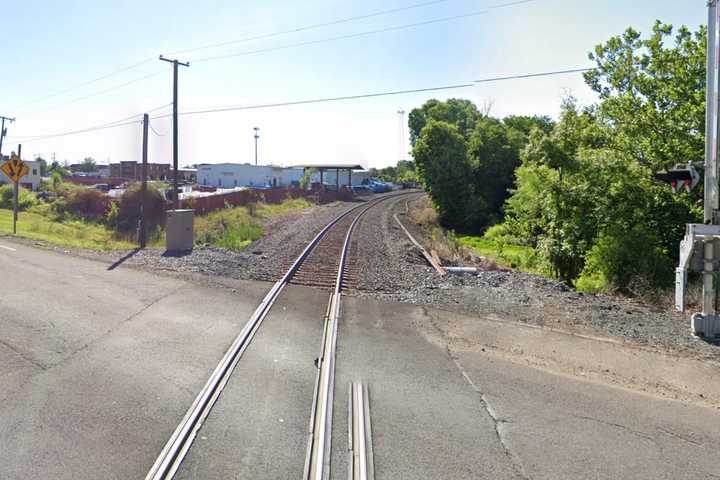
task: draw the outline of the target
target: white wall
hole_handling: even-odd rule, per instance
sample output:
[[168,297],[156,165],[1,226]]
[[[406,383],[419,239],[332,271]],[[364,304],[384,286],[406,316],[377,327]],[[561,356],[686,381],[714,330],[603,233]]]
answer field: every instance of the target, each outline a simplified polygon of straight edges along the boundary
[[232,188],[242,186],[256,186],[275,185],[279,187],[290,186],[292,181],[299,181],[302,176],[302,169],[265,166],[245,164],[225,163],[221,164],[215,164],[199,165],[197,175],[197,184],[201,186],[210,186],[222,188]]

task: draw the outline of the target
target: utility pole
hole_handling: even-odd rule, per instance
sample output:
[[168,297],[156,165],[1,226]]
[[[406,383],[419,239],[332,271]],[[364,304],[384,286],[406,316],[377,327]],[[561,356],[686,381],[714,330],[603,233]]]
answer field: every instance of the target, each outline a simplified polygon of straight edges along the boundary
[[15,118],[11,118],[3,116],[0,116],[0,122],[1,120],[0,129],[0,161],[2,158],[2,149],[3,139],[5,136],[7,132],[5,126],[5,122],[6,120],[11,123],[15,121]]
[[255,135],[254,133],[255,145],[255,164],[257,167],[258,163],[258,142],[259,136],[258,131],[259,133],[259,127],[254,127]]
[[189,62],[183,63],[176,59],[167,59],[160,55],[159,59],[173,64],[173,196],[173,207],[175,210],[179,209],[178,178],[178,66],[181,65],[189,68]]
[[141,196],[140,217],[139,240],[139,244],[140,248],[146,248],[146,236],[147,232],[146,215],[147,187],[147,167],[148,145],[148,138],[149,116],[146,112],[143,117],[143,133],[142,156],[141,181]]
[[[13,184],[14,187],[13,192],[14,199],[13,206],[13,234],[14,236],[17,232],[18,205],[19,195],[19,181],[14,181]],[[18,149],[17,156],[22,161],[21,152],[22,145],[18,143]]]
[[402,150],[403,152],[404,139],[405,135],[404,134],[404,118],[405,110],[400,107],[397,112],[400,118],[399,146],[398,151],[398,161],[403,160],[403,155]]

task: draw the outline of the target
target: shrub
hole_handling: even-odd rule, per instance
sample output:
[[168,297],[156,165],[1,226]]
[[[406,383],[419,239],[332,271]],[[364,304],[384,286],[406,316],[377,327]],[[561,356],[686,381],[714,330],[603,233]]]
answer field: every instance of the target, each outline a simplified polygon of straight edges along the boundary
[[[23,211],[39,204],[39,201],[33,192],[19,186],[18,199],[18,210]],[[0,187],[0,208],[11,209],[13,208],[13,203],[14,191],[12,185],[4,185]]]
[[673,262],[662,249],[657,234],[641,224],[628,229],[616,227],[600,235],[587,255],[585,266],[577,284],[578,287],[585,290],[616,289],[622,292],[637,295],[643,295],[656,288],[669,286],[672,282]]
[[104,219],[106,213],[109,209],[110,200],[107,196],[98,190],[83,188],[79,188],[69,192],[65,200],[65,211],[75,217],[90,220],[98,221]]
[[[129,186],[120,198],[118,205],[118,210],[116,224],[116,229],[121,232],[132,232],[137,229],[140,217],[141,191],[141,187],[140,183],[134,183]],[[165,222],[166,211],[166,202],[161,192],[154,186],[148,184],[147,191],[147,202],[145,206],[145,214],[147,221],[147,231],[155,230],[159,226],[163,226]]]

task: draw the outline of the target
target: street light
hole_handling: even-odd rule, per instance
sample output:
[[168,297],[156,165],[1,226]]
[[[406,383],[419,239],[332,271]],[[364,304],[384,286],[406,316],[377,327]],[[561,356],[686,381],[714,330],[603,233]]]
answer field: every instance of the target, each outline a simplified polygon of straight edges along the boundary
[[254,134],[255,144],[255,164],[257,167],[258,163],[258,141],[259,137],[258,133],[259,131],[259,127],[254,127],[255,135]]

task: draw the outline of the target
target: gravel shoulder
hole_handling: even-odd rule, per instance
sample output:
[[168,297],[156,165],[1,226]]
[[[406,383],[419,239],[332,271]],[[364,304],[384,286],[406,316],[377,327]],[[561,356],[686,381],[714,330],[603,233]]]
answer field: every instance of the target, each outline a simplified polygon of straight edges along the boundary
[[449,275],[443,278],[437,275],[411,243],[393,219],[395,212],[421,243],[428,245],[410,220],[404,216],[406,197],[385,202],[376,214],[363,218],[358,236],[359,265],[363,275],[357,295],[427,306],[479,316],[491,315],[511,321],[559,329],[575,333],[615,338],[653,350],[707,360],[720,361],[720,345],[709,343],[690,335],[688,316],[659,309],[624,297],[588,294],[573,291],[564,284],[544,277],[516,271],[488,270],[479,271],[477,275]]

